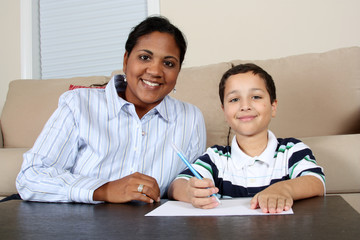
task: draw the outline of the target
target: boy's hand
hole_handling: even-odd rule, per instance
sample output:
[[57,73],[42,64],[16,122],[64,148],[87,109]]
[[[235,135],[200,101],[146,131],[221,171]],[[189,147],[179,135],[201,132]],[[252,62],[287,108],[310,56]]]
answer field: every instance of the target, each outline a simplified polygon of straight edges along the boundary
[[216,194],[219,190],[220,189],[216,188],[211,180],[205,178],[201,180],[196,178],[197,177],[192,177],[188,182],[186,191],[188,195],[188,198],[194,207],[206,209],[214,208],[218,206],[219,204],[215,197],[211,196],[210,198],[209,196],[215,193]]
[[264,213],[281,213],[282,211],[286,211],[290,209],[292,207],[293,203],[293,199],[289,190],[282,184],[273,184],[267,188],[262,191],[258,193],[252,198],[251,203],[251,208],[254,209],[260,207]]

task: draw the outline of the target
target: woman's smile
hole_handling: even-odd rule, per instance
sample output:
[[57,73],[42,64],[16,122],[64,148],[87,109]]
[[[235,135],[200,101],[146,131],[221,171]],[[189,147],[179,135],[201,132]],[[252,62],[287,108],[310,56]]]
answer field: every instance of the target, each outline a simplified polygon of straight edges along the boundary
[[142,80],[142,82],[151,87],[155,87],[160,85],[160,83],[152,82],[144,79],[140,79]]

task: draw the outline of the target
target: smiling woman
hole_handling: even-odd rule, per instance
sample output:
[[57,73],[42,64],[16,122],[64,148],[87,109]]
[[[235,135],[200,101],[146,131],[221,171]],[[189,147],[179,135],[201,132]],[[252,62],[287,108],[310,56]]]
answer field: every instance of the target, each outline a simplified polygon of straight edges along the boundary
[[130,54],[126,53],[124,59],[123,70],[126,75],[128,86],[125,92],[125,99],[130,102],[134,103],[136,111],[140,118],[151,109],[155,106],[159,104],[166,95],[174,88],[178,74],[180,70],[180,53],[173,36],[167,33],[153,32],[138,39],[137,44]]
[[128,38],[125,49],[123,69],[126,75],[115,75],[104,89],[81,88],[66,92],[60,98],[58,108],[45,126],[32,149],[24,155],[24,162],[16,182],[18,191],[23,199],[35,201],[60,202],[76,202],[95,203],[101,201],[120,203],[136,200],[152,203],[163,197],[169,184],[184,167],[171,148],[171,142],[180,147],[188,159],[195,160],[205,149],[206,138],[204,120],[200,110],[192,105],[172,98],[167,94],[174,88],[186,50],[186,41],[180,30],[163,17],[149,17],[133,29]]

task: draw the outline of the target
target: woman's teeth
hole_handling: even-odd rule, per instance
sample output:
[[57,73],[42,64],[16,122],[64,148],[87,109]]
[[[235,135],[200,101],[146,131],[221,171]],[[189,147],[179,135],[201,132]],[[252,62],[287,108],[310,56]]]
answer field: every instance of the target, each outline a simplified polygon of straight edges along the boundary
[[158,86],[161,84],[155,83],[154,83],[144,80],[142,80],[144,83],[150,86],[155,87],[153,86]]

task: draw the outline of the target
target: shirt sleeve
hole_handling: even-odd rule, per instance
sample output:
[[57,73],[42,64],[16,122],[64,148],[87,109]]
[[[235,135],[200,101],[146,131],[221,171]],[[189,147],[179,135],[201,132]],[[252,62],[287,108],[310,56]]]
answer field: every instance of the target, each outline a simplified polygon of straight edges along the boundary
[[325,191],[325,175],[322,167],[318,165],[314,156],[311,150],[307,145],[302,142],[297,142],[289,151],[289,158],[288,162],[289,174],[289,178],[292,179],[302,176],[311,175],[317,177],[322,182],[324,186]]
[[[214,183],[216,176],[213,175],[217,173],[217,169],[211,158],[213,150],[209,147],[206,152],[201,156],[197,159],[195,161],[192,165],[195,170],[204,178],[208,178],[212,180]],[[189,179],[195,176],[194,175],[188,168],[179,174],[177,178]]]
[[71,171],[76,161],[78,152],[79,140],[78,126],[76,121],[76,117],[75,105],[79,103],[72,91],[64,93],[60,98],[58,108],[49,119],[34,145],[28,152],[24,154],[24,160],[19,174],[16,180],[16,187],[22,199],[34,201],[57,202],[73,202],[96,203],[93,199],[93,192],[99,187],[107,182],[106,180],[92,178],[75,174]]

